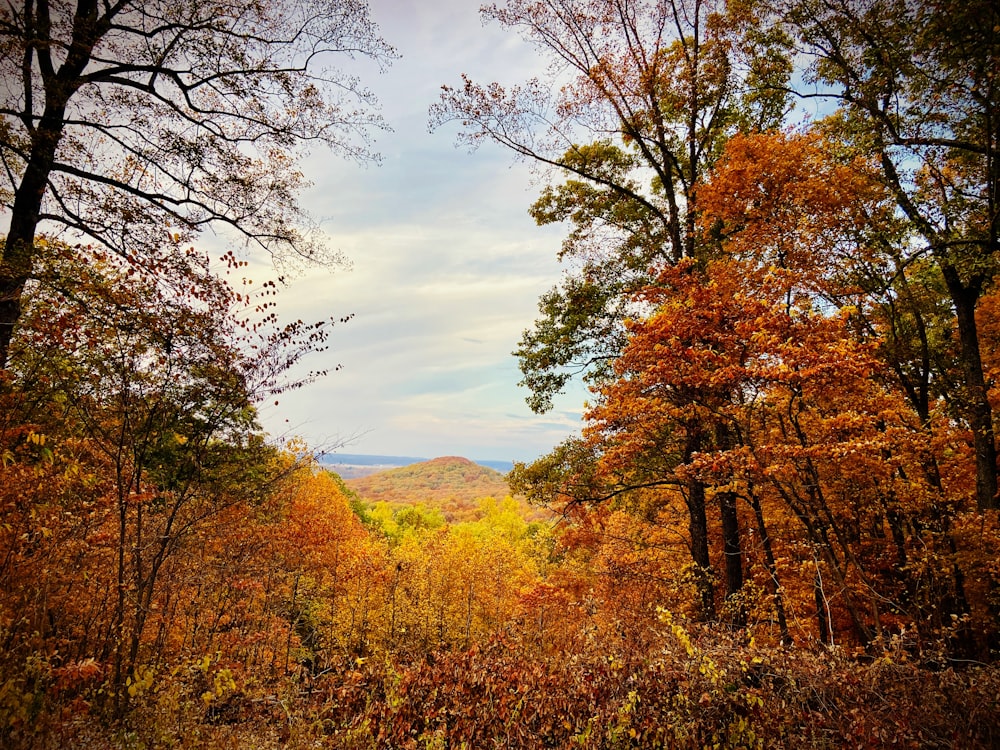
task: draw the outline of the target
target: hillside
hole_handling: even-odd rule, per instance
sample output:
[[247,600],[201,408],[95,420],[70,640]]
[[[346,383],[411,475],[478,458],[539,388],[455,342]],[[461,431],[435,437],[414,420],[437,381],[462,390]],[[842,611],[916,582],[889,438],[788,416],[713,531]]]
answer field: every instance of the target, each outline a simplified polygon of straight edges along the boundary
[[[421,504],[441,510],[448,521],[467,520],[475,511],[478,500],[487,497],[502,498],[510,494],[506,479],[498,471],[478,464],[466,458],[450,456],[437,458],[398,468],[381,471],[367,476],[345,479],[345,484],[369,504],[383,502],[393,505],[406,505]],[[538,510],[522,503],[523,515],[530,518],[538,518]]]
[[[428,461],[426,457],[418,457],[387,455],[330,453],[319,458],[321,465],[340,475],[344,479],[353,479],[396,468],[406,467],[411,465]],[[505,460],[472,459],[474,463],[496,470],[501,473],[506,473],[512,470],[513,462]]]
[[380,471],[370,475],[346,480],[347,485],[369,502],[410,503],[454,500],[469,502],[486,496],[502,497],[509,494],[508,484],[501,473],[461,457],[441,457],[401,467]]

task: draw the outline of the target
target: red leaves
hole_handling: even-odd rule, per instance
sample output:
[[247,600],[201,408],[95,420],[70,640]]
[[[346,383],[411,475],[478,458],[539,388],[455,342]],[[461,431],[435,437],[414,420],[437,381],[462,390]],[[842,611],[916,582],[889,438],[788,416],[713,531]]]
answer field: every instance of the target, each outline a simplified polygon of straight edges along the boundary
[[[938,634],[951,627],[938,613],[971,605],[937,598],[949,585],[962,589],[962,573],[944,562],[952,556],[942,552],[932,580],[901,561],[926,558],[926,545],[956,544],[918,530],[938,524],[946,496],[959,508],[968,502],[967,452],[954,446],[968,439],[957,424],[935,418],[933,429],[915,413],[882,355],[876,329],[848,299],[862,303],[850,263],[863,261],[865,236],[883,228],[876,222],[887,215],[885,197],[862,164],[839,162],[822,138],[769,134],[735,138],[698,196],[707,259],[668,266],[638,299],[650,308],[649,316],[628,322],[628,343],[614,363],[614,377],[599,383],[583,434],[597,462],[592,474],[611,488],[600,496],[644,509],[651,495],[661,508],[683,499],[692,510],[688,528],[681,514],[670,523],[682,539],[721,533],[709,515],[707,532],[699,533],[691,499],[698,488],[706,499],[736,497],[746,504],[737,514],[744,526],[751,520],[770,546],[761,580],[795,612],[819,614],[822,636],[868,643],[896,617]],[[929,436],[952,436],[928,450]],[[761,566],[746,550],[739,555]],[[874,590],[881,599],[868,605]]]
[[890,214],[885,193],[866,164],[859,160],[839,161],[834,157],[835,147],[816,134],[796,135],[775,132],[746,136],[737,134],[727,144],[723,157],[715,167],[709,181],[699,187],[700,224],[704,233],[724,238],[725,252],[767,271],[768,267],[794,270],[807,287],[830,282],[837,265],[851,263],[846,252],[862,240],[862,231],[871,228],[875,217]]

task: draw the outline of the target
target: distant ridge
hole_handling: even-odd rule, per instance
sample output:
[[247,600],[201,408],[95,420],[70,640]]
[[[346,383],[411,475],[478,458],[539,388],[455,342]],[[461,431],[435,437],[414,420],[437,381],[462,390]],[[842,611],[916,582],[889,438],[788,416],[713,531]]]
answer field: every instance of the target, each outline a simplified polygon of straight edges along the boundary
[[353,478],[345,478],[345,483],[367,503],[373,505],[384,501],[392,506],[421,505],[438,509],[449,522],[474,519],[480,500],[488,496],[500,501],[511,493],[503,475],[491,468],[461,457],[446,456]]
[[[320,464],[333,468],[345,478],[364,476],[379,471],[413,465],[431,460],[422,457],[362,454],[331,453],[320,457]],[[513,469],[513,461],[471,459],[471,462],[505,474]]]

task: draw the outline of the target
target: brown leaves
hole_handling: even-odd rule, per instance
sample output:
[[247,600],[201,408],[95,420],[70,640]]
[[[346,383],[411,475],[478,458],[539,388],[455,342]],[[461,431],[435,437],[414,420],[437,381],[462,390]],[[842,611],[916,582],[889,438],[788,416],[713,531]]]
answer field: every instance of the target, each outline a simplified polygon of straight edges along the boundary
[[776,132],[752,135],[734,135],[708,181],[698,189],[702,231],[723,241],[724,252],[763,267],[787,268],[803,276],[802,280],[827,293],[834,291],[827,284],[837,266],[851,265],[853,252],[861,250],[875,219],[887,212],[887,197],[868,164],[859,159],[836,159],[836,147],[816,134],[795,135]]

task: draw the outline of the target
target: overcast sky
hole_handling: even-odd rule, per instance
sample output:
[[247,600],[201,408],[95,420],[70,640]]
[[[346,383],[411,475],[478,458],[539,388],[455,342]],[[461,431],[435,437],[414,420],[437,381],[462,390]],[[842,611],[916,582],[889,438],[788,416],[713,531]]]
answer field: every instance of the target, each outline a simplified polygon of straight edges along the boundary
[[359,71],[381,102],[383,115],[393,131],[377,136],[382,165],[362,167],[317,152],[304,167],[314,186],[305,197],[306,206],[352,263],[351,271],[312,271],[293,280],[280,305],[288,316],[356,315],[352,321],[336,330],[328,352],[312,356],[307,363],[314,370],[341,364],[344,368],[262,410],[264,425],[274,435],[301,435],[316,449],[349,439],[340,452],[420,456],[462,455],[474,459],[532,460],[578,429],[584,394],[582,388],[557,403],[555,412],[539,417],[526,406],[514,351],[521,334],[536,318],[538,296],[558,281],[561,270],[555,258],[563,233],[558,227],[538,228],[526,212],[539,193],[528,166],[515,163],[511,154],[489,144],[472,153],[456,145],[457,125],[428,132],[428,107],[437,100],[441,84],[459,84],[462,72],[479,82],[520,82],[543,68],[532,49],[494,24],[482,26],[476,0],[372,0],[372,16],[401,57],[382,75],[372,66]]

